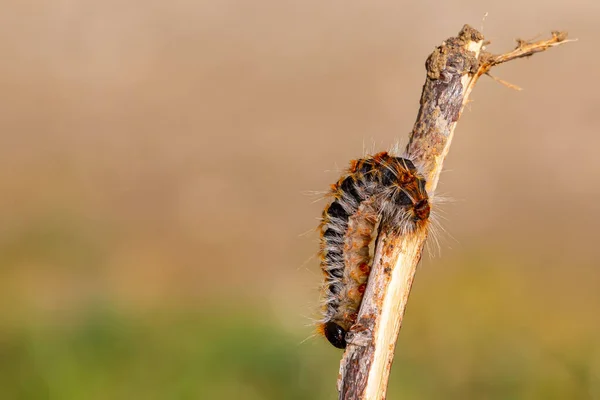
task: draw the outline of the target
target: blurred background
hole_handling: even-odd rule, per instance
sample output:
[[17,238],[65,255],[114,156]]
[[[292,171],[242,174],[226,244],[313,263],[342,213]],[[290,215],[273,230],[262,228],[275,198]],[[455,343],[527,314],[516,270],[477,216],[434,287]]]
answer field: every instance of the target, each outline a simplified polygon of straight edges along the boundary
[[318,218],[325,203],[307,192],[326,190],[350,160],[361,156],[364,149],[385,150],[398,140],[405,143],[416,116],[427,55],[444,39],[457,33],[465,23],[483,28],[493,53],[513,49],[515,38],[532,39],[556,29],[567,30],[580,41],[496,68],[492,74],[526,89],[518,93],[487,78],[481,79],[459,124],[438,192],[455,199],[443,207],[441,251],[422,258],[397,348],[388,398],[414,399],[600,399],[600,252],[597,244],[600,218],[599,93],[597,40],[600,5],[597,1],[414,2],[376,1],[176,1],[7,0],[0,17],[0,398],[6,399],[334,399],[340,352],[312,333],[311,318],[318,316]]

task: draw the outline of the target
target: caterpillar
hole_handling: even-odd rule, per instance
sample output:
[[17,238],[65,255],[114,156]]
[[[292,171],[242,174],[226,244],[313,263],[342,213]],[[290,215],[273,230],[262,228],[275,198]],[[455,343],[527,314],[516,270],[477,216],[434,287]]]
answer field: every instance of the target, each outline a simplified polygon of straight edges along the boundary
[[333,199],[324,209],[319,227],[320,235],[320,264],[325,279],[322,290],[323,316],[317,327],[317,332],[324,336],[334,346],[342,349],[346,347],[345,334],[356,321],[357,314],[366,286],[371,267],[373,246],[379,226],[385,226],[400,234],[406,234],[421,229],[426,229],[430,212],[429,198],[425,188],[425,180],[410,159],[393,156],[384,151],[374,155],[351,161],[349,168],[335,184],[331,185],[330,195]]

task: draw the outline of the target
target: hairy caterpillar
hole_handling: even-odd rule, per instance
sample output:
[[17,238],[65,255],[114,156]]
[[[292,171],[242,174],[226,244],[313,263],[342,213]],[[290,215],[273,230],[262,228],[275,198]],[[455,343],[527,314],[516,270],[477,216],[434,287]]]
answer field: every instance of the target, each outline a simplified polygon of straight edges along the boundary
[[331,188],[330,196],[334,198],[324,209],[320,226],[320,250],[321,268],[325,278],[323,289],[323,318],[318,326],[318,332],[325,336],[331,344],[338,348],[346,348],[345,334],[355,322],[371,268],[372,256],[369,249],[377,235],[377,226],[388,226],[402,235],[420,229],[426,229],[430,212],[429,198],[425,189],[425,179],[420,175],[415,166],[409,159],[393,156],[384,151],[369,157],[351,161],[349,169]]

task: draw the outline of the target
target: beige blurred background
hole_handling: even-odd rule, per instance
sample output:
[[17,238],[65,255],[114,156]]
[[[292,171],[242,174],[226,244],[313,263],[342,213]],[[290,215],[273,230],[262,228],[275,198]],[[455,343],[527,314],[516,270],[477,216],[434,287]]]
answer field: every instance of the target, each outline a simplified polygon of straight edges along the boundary
[[[497,398],[600,398],[600,255],[598,246],[600,214],[599,57],[595,49],[599,36],[600,3],[594,0],[505,2],[283,1],[29,1],[4,1],[0,18],[0,271],[1,342],[11,350],[23,329],[60,329],[69,344],[71,329],[100,307],[122,318],[152,320],[155,312],[175,312],[255,315],[239,325],[240,333],[260,318],[291,339],[294,351],[331,352],[321,368],[325,397],[332,394],[339,354],[319,338],[297,344],[312,333],[308,324],[318,304],[317,219],[324,204],[307,192],[325,190],[351,158],[361,157],[364,148],[387,149],[398,140],[405,143],[417,112],[426,56],[444,39],[457,33],[465,22],[483,30],[494,53],[512,49],[515,38],[531,39],[560,28],[580,41],[497,68],[492,74],[525,89],[517,93],[487,78],[480,81],[459,124],[439,190],[456,200],[444,206],[441,254],[423,258],[398,346],[410,365],[424,365],[423,378],[437,368],[436,378],[423,379],[423,387],[398,384],[397,392],[409,398]],[[295,398],[288,393],[313,385],[310,380],[276,393],[255,388],[252,379],[236,394],[216,388],[211,396],[190,391],[190,398]],[[23,352],[6,351],[7,366],[22,365],[20,379],[27,381],[42,342],[33,339]],[[47,382],[52,380],[41,367],[41,395],[15,388],[11,397],[72,398]],[[101,384],[83,384],[82,393],[98,392],[98,398],[119,398],[124,392],[112,388],[110,372],[100,372]],[[400,382],[410,381],[415,368],[402,368],[402,359],[396,362],[393,378]],[[196,330],[213,329],[212,317],[201,317]],[[157,398],[181,398],[174,392],[157,392]],[[513,392],[494,391],[506,382]]]

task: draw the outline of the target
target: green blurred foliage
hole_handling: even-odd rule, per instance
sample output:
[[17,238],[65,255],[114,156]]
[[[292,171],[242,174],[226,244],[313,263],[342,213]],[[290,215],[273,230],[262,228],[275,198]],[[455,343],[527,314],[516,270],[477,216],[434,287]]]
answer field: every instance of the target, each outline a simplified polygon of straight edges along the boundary
[[[22,326],[18,329],[6,329],[0,340],[0,384],[4,398],[11,399],[228,399],[335,399],[335,383],[340,353],[318,337],[303,342],[300,335],[286,333],[283,329],[254,313],[237,314],[228,312],[207,314],[177,311],[130,316],[99,308],[81,320],[51,324]],[[550,353],[533,354],[520,340],[504,333],[483,337],[477,328],[457,342],[436,336],[434,332],[423,332],[423,325],[413,313],[400,336],[388,398],[417,399],[587,399],[599,394],[594,391],[589,348],[576,357],[572,351],[562,358]]]
[[[256,324],[259,319],[246,316],[228,316],[169,313],[130,318],[107,311],[97,311],[83,320],[59,326],[35,326],[23,327],[3,336],[0,342],[0,382],[4,398],[25,399],[126,399],[133,398],[156,399],[196,399],[200,398],[229,399],[301,399],[330,397],[334,393],[331,379],[335,378],[335,351],[330,350],[323,352],[314,346],[299,346],[297,338],[286,334],[275,326]],[[329,380],[324,374],[328,364]]]
[[[85,223],[59,215],[14,229],[0,244],[3,308],[0,324],[0,384],[2,399],[249,399],[334,399],[340,352],[318,336],[313,338],[304,318],[285,305],[279,310],[271,300],[261,302],[231,286],[229,295],[221,297],[209,290],[202,301],[187,302],[185,295],[172,305],[163,296],[146,307],[135,306],[135,290],[144,284],[146,277],[137,275],[128,289],[129,300],[112,295],[110,286],[85,286],[98,280],[109,252],[101,235],[85,228]],[[542,270],[522,264],[527,261],[503,260],[501,255],[491,249],[463,255],[458,260],[446,259],[424,260],[414,287],[396,351],[388,399],[594,399],[600,395],[600,340],[597,314],[598,291],[592,268],[572,268],[567,276],[560,265],[544,265]],[[131,265],[142,275],[148,266]],[[185,276],[173,282],[183,285]],[[78,275],[80,280],[68,281]]]

